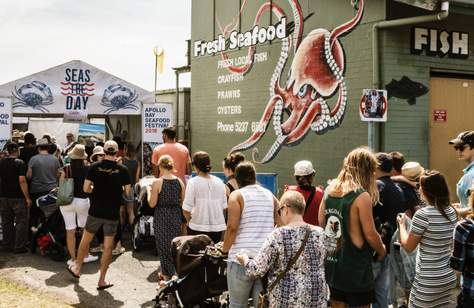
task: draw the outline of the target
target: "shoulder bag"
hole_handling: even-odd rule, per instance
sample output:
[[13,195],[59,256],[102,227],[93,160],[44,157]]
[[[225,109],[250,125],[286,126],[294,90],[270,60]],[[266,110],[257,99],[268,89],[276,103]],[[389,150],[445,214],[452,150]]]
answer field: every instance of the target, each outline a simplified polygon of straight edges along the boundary
[[289,271],[296,262],[303,251],[309,238],[309,236],[311,232],[311,227],[307,225],[307,228],[305,236],[299,249],[290,261],[283,272],[282,272],[277,276],[275,280],[266,290],[262,290],[259,295],[259,299],[258,308],[265,308],[269,307],[268,297],[274,288],[280,281]]
[[69,165],[65,167],[66,176],[64,180],[59,182],[59,184],[56,203],[58,206],[62,206],[71,204],[73,200],[74,196],[74,180],[72,177],[72,169],[70,165]]

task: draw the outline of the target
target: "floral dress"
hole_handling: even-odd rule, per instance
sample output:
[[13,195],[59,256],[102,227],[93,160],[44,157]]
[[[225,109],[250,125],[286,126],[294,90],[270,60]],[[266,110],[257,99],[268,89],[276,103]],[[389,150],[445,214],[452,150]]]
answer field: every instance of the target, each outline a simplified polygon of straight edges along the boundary
[[[274,288],[269,295],[269,307],[327,307],[327,288],[325,280],[324,263],[326,252],[323,230],[319,227],[311,226],[311,233],[304,249],[296,262],[289,271]],[[270,286],[279,274],[284,271],[291,258],[297,253],[305,236],[308,224],[301,226],[286,226],[275,229],[268,237],[257,256],[246,264],[246,271],[247,275],[255,277],[263,277],[268,270],[268,286]]]

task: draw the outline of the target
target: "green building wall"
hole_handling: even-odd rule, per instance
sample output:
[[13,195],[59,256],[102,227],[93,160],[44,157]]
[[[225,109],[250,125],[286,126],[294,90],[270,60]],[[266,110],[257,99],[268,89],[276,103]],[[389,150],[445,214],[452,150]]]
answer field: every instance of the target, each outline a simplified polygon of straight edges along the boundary
[[[252,134],[249,129],[244,133],[229,133],[217,132],[217,122],[229,123],[242,122],[258,122],[270,97],[269,91],[270,79],[280,54],[281,42],[277,39],[269,44],[257,45],[256,53],[267,52],[267,60],[254,65],[241,82],[217,84],[217,76],[229,74],[226,70],[216,67],[221,55],[192,57],[191,126],[192,151],[203,150],[210,153],[214,171],[222,171],[221,162],[231,148],[247,139]],[[373,24],[386,18],[385,1],[370,0],[365,3],[364,15],[360,23],[352,32],[339,38],[345,53],[345,78],[348,89],[348,105],[342,125],[320,136],[310,131],[301,143],[293,147],[284,147],[273,160],[266,164],[256,164],[257,172],[277,172],[280,189],[285,183],[293,183],[293,166],[298,160],[307,159],[312,161],[317,172],[316,179],[317,184],[326,185],[327,180],[336,177],[346,154],[355,147],[367,144],[367,123],[361,122],[358,107],[363,89],[372,87],[372,30]],[[388,123],[381,125],[381,149],[387,151],[398,150],[406,154],[409,160],[418,160],[427,166],[428,150],[429,93],[419,98],[416,105],[410,106],[405,101],[390,99],[388,110]],[[410,27],[381,31],[381,72],[383,86],[393,78],[399,80],[403,75],[429,86],[430,68],[448,68],[463,70],[474,70],[473,61],[431,57],[410,54]],[[192,4],[192,43],[197,40],[212,40],[220,34],[219,27],[239,18],[240,1],[194,0]],[[305,21],[303,37],[316,28],[332,29],[352,18],[356,12],[347,0],[300,1],[304,16],[313,15]],[[258,8],[266,1],[249,1],[241,14],[241,32],[251,30]],[[276,138],[271,121],[265,135],[257,145],[260,159],[269,149]],[[472,29],[472,24],[462,24],[457,20],[449,19],[447,23],[436,24],[436,27],[465,31]],[[217,114],[218,106],[241,105],[241,114],[227,115]],[[240,90],[240,98],[221,100],[217,99],[217,91]],[[284,86],[292,58],[292,52],[279,83]],[[227,53],[230,58],[247,55],[247,48]],[[277,1],[287,13],[288,21],[292,21],[290,6],[284,1]],[[261,26],[267,27],[270,23],[270,13],[263,16]],[[335,105],[337,94],[329,101],[330,107]],[[249,159],[252,155],[252,149],[244,152]],[[276,24],[277,18],[273,15],[272,24]]]
[[[456,59],[448,57],[428,56],[424,53],[417,55],[411,54],[411,26],[407,26],[383,31],[381,36],[382,84],[385,85],[393,79],[398,80],[404,75],[415,81],[427,86],[430,84],[430,76],[433,71],[451,73],[468,74],[472,75],[474,71],[474,58],[470,57],[466,59]],[[410,105],[404,100],[393,98],[389,99],[389,119],[382,130],[383,138],[383,148],[387,151],[398,150],[405,154],[409,160],[419,161],[423,165],[433,169],[429,164],[429,122],[431,115],[429,111],[429,93],[418,98],[416,105]],[[450,14],[446,20],[433,23],[421,24],[416,26],[451,31],[472,32],[474,28],[474,21],[471,16]],[[474,50],[472,39],[468,42],[470,53]]]

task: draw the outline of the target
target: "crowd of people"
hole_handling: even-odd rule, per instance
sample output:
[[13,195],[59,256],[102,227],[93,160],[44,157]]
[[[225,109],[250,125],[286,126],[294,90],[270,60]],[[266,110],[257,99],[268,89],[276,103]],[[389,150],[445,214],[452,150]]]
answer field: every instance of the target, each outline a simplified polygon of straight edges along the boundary
[[[163,129],[163,142],[150,153],[151,171],[156,178],[148,188],[147,202],[154,211],[154,236],[160,264],[157,289],[163,288],[176,273],[170,247],[172,240],[181,235],[205,234],[215,243],[222,241],[221,251],[227,258],[227,279],[230,307],[247,307],[250,301],[255,306],[265,300],[272,307],[396,307],[399,297],[398,290],[403,290],[404,305],[411,307],[445,307],[452,299],[458,281],[456,273],[460,273],[461,290],[457,298],[457,307],[474,307],[474,131],[463,132],[449,142],[454,148],[459,159],[468,163],[455,191],[461,203],[452,203],[445,175],[435,170],[426,170],[417,162],[406,162],[402,153],[373,153],[369,148],[359,147],[348,153],[337,176],[324,187],[314,184],[316,171],[309,160],[299,161],[294,166],[295,185],[286,185],[279,201],[273,193],[258,183],[255,166],[240,153],[232,153],[221,162],[227,182],[210,174],[212,167],[210,155],[202,150],[191,154],[185,146],[177,142],[174,127]],[[60,207],[67,231],[68,270],[73,277],[80,278],[83,264],[98,259],[89,252],[102,251],[98,291],[114,285],[105,278],[113,252],[123,252],[120,235],[126,223],[132,224],[135,218],[132,186],[139,180],[141,168],[133,145],[110,140],[89,150],[75,141],[72,134],[68,134],[68,143],[63,151],[45,136],[37,141],[31,133],[26,133],[23,148],[14,140],[6,145],[7,156],[0,160],[0,204],[4,236],[3,245],[17,254],[26,252],[30,228],[38,218],[34,201],[68,178],[74,178],[74,197],[71,203]],[[96,235],[102,244],[98,249],[89,247]],[[78,250],[75,236],[77,228],[83,229]],[[193,167],[196,176],[190,178]]]

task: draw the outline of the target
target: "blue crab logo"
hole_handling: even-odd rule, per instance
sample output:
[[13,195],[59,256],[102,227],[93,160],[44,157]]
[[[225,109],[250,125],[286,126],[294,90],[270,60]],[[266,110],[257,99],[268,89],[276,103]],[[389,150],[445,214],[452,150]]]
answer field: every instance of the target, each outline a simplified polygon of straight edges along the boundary
[[132,90],[119,84],[113,84],[108,87],[104,92],[101,102],[101,105],[108,107],[104,112],[106,114],[123,109],[130,109],[137,110],[140,108],[134,104],[138,97],[136,90]]
[[44,113],[49,112],[49,110],[43,106],[53,104],[53,98],[51,90],[47,85],[42,82],[38,81],[31,81],[33,82],[24,85],[19,88],[15,86],[12,92],[13,95],[18,101],[13,104],[13,108],[22,107],[28,108],[32,108],[40,111]]

